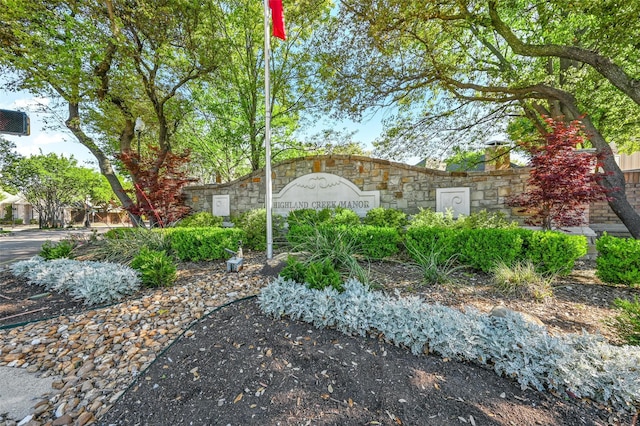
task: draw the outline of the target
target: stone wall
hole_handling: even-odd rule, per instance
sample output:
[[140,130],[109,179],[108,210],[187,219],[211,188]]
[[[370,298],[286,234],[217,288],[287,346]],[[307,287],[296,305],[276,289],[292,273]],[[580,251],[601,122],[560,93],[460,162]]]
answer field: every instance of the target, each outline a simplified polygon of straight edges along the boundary
[[[635,210],[640,212],[640,171],[627,171],[623,173],[625,178],[625,190],[629,203],[634,206]],[[611,224],[620,224],[621,222],[615,214],[610,208],[606,202],[591,203],[590,210],[590,223]]]
[[[419,207],[436,209],[436,188],[470,187],[471,212],[485,209],[491,212],[503,212],[509,217],[515,216],[514,212],[504,204],[505,197],[523,190],[528,174],[528,169],[506,170],[487,172],[446,172],[361,156],[332,155],[307,157],[284,161],[272,167],[273,194],[279,193],[289,182],[303,175],[322,172],[334,174],[350,180],[362,191],[380,191],[380,207],[401,209],[409,214],[418,212]],[[256,208],[264,207],[265,195],[264,170],[260,170],[230,183],[186,187],[185,191],[187,198],[187,203],[197,211],[212,211],[212,195],[229,195],[230,211],[232,215]]]
[[[350,180],[362,191],[380,190],[380,207],[401,209],[409,214],[417,213],[420,207],[436,210],[436,188],[470,187],[471,213],[484,209],[490,212],[502,212],[511,220],[517,220],[522,223],[524,219],[516,210],[505,205],[505,197],[522,192],[529,175],[529,168],[480,172],[446,172],[361,156],[331,155],[327,156],[312,156],[284,161],[272,167],[273,194],[277,194],[290,182],[303,175],[322,172],[334,174]],[[265,200],[264,170],[260,170],[230,183],[185,187],[187,203],[197,211],[212,211],[212,195],[228,195],[231,215],[264,206]],[[640,212],[640,172],[625,172],[627,196],[632,204]],[[590,209],[590,223],[620,223],[606,203],[594,203]]]

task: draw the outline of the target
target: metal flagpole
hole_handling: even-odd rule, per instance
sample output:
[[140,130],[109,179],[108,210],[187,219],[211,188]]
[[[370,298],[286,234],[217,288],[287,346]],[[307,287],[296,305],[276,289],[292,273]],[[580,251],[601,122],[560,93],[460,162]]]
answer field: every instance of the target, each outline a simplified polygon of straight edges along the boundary
[[273,255],[272,218],[272,192],[271,159],[270,125],[271,117],[270,88],[270,24],[269,26],[270,10],[268,0],[264,0],[264,44],[265,82],[265,175],[266,195],[265,199],[266,217],[267,259],[272,259]]

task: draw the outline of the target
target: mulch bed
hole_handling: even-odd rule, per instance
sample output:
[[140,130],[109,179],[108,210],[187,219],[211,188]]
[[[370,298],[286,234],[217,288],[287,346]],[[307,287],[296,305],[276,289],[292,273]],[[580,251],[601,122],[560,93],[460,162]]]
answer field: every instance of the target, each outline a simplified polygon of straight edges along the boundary
[[25,278],[15,276],[7,270],[0,270],[0,327],[25,323],[63,315],[72,315],[90,309],[81,301],[75,300],[67,295],[51,291],[45,291],[43,287],[30,285]]
[[258,309],[256,301],[252,299],[233,304],[220,310],[197,324],[178,343],[173,345],[145,371],[101,421],[105,424],[134,425],[245,425],[249,424],[280,425],[506,425],[595,425],[607,423],[608,414],[588,405],[580,405],[531,390],[522,390],[515,382],[498,376],[491,371],[463,363],[445,361],[433,356],[414,356],[408,351],[371,338],[350,337],[333,330],[319,330],[305,323],[267,317]]

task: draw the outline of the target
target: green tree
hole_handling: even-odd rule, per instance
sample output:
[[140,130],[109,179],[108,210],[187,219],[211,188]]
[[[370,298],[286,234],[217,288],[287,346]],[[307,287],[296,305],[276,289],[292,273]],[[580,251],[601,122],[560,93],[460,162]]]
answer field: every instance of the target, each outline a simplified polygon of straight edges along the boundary
[[[78,196],[78,201],[84,202],[86,214],[85,222],[89,220],[89,213],[90,209],[97,209],[107,211],[116,203],[117,198],[105,176],[95,170],[83,167],[80,167],[71,171],[77,181],[82,182]],[[125,190],[129,185],[123,184]]]
[[452,150],[452,155],[445,160],[447,167],[452,166],[457,167],[456,171],[458,170],[463,171],[472,170],[485,161],[483,151],[475,150],[463,150],[458,146],[454,146]]
[[388,151],[402,152],[413,148],[439,142],[446,146],[455,144],[463,131],[478,128],[503,130],[510,119],[519,115],[527,118],[535,128],[543,130],[542,115],[581,121],[592,145],[604,158],[603,167],[608,174],[602,184],[611,190],[609,204],[634,237],[640,238],[640,217],[626,199],[624,177],[615,162],[607,138],[614,137],[628,147],[637,133],[640,96],[637,65],[639,56],[635,34],[640,30],[640,3],[632,2],[622,6],[612,0],[573,2],[563,0],[537,1],[512,0],[507,2],[488,0],[478,2],[445,0],[437,2],[396,0],[363,2],[344,0],[326,41],[328,48],[323,62],[332,65],[324,72],[332,78],[333,88],[330,93],[338,108],[356,117],[372,106],[395,105],[398,110],[378,148]]
[[[220,180],[229,180],[265,166],[264,136],[265,118],[264,79],[264,38],[262,2],[250,0],[231,0],[226,3],[224,18],[212,23],[227,41],[221,48],[225,61],[205,78],[190,84],[190,95],[198,107],[190,117],[189,126],[184,128],[186,143],[191,149],[195,165],[213,180],[216,174]],[[305,0],[286,4],[287,42],[271,38],[271,100],[272,159],[276,161],[299,155],[310,148],[295,137],[295,130],[301,126],[303,117],[319,111],[322,87],[318,72],[318,64],[313,59],[315,48],[314,34],[329,18],[331,2],[327,0]]]
[[21,192],[39,215],[41,220],[40,226],[56,227],[62,224],[62,212],[63,208],[75,202],[84,202],[89,194],[87,187],[94,183],[94,175],[77,166],[77,161],[72,157],[59,156],[53,153],[42,154],[21,159],[16,165],[14,173],[9,182]]
[[[34,94],[57,97],[66,104],[68,114],[64,125],[97,159],[101,171],[106,177],[124,207],[131,207],[134,203],[123,189],[112,165],[116,155],[139,147],[141,142],[159,147],[160,155],[154,159],[153,167],[159,169],[172,148],[172,139],[189,107],[184,89],[188,82],[201,78],[213,70],[220,59],[218,46],[222,41],[213,24],[221,10],[217,2],[184,1],[174,0],[124,2],[70,1],[49,0],[34,2],[4,0],[0,9],[0,69],[13,71],[17,77],[10,87],[29,90]],[[135,121],[140,116],[147,124],[147,132],[136,135]],[[134,222],[140,219],[132,214]]]
[[17,189],[10,185],[10,180],[14,173],[16,165],[22,157],[22,156],[15,151],[16,147],[16,144],[0,136],[0,190],[6,191],[11,193],[15,193]]

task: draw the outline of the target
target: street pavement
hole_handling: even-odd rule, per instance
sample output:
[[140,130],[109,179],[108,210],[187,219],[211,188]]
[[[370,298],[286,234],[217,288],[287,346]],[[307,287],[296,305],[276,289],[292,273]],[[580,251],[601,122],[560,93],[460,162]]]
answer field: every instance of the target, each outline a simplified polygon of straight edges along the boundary
[[43,244],[47,241],[57,242],[62,239],[69,238],[70,235],[89,235],[94,228],[73,228],[49,230],[43,230],[31,227],[17,227],[13,228],[5,228],[4,231],[11,231],[7,234],[0,234],[0,269],[7,266],[11,263],[21,260],[26,260],[38,254]]

